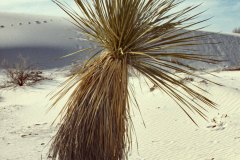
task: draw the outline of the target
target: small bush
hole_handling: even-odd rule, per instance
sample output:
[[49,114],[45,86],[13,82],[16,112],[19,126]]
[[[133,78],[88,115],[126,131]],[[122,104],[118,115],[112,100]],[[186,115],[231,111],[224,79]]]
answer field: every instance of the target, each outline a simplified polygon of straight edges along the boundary
[[199,80],[199,83],[207,85],[209,83],[205,80],[201,80],[200,82]]
[[193,82],[195,80],[191,77],[186,77],[182,79],[181,82],[184,83],[189,82]]
[[240,34],[240,27],[233,29],[233,33],[237,33]]
[[36,83],[42,80],[51,79],[47,77],[44,77],[42,71],[40,71],[36,69],[32,66],[27,64],[27,59],[21,56],[19,56],[18,59],[18,63],[14,65],[10,66],[7,61],[3,61],[2,63],[3,69],[4,67],[4,72],[7,77],[7,81],[2,85],[0,87],[3,88],[14,86],[28,86]]

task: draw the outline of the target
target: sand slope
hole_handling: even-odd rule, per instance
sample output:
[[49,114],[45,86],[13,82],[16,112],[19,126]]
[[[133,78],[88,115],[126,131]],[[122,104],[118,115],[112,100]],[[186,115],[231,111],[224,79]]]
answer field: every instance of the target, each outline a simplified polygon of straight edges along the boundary
[[75,52],[84,47],[88,47],[93,45],[80,39],[79,38],[80,33],[76,30],[72,24],[65,19],[60,17],[34,16],[21,14],[5,13],[0,13],[0,20],[1,18],[0,26],[4,27],[0,28],[0,60],[5,58],[11,63],[15,63],[17,60],[17,56],[20,54],[26,57],[30,60],[32,64],[36,64],[40,68],[53,68],[61,66],[70,65],[73,59],[83,58],[86,59],[86,55],[82,56],[77,55],[70,58],[66,58],[61,60],[55,60],[60,57],[69,53]]
[[[26,15],[22,14],[4,13],[0,13],[0,20],[1,18],[0,27],[0,59],[7,58],[11,63],[15,63],[17,55],[21,54],[30,59],[33,64],[37,64],[41,68],[51,68],[63,66],[71,64],[72,59],[79,58],[83,60],[90,56],[84,54],[61,60],[55,60],[59,57],[68,53],[71,53],[80,49],[91,47],[92,48],[97,48],[97,46],[86,41],[82,40],[82,36],[70,22],[60,17],[54,17]],[[197,66],[198,68],[202,68],[230,66],[239,66],[240,60],[240,36],[237,34],[210,33],[204,32],[210,35],[206,38],[202,38],[199,43],[210,43],[212,44],[190,48],[197,51],[193,53],[212,55],[216,58],[221,58],[227,61],[216,66],[213,66],[209,64],[195,63],[186,63]],[[199,31],[198,32],[194,32],[191,34],[198,35],[204,33]]]

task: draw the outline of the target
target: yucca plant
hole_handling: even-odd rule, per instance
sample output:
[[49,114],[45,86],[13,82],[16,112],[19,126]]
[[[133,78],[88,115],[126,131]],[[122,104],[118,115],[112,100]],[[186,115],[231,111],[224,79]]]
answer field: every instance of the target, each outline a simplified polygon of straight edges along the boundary
[[216,63],[217,61],[206,56],[195,53],[190,53],[189,46],[200,45],[198,39],[207,35],[193,35],[191,30],[186,29],[204,21],[193,22],[201,13],[193,15],[187,14],[199,6],[193,6],[185,8],[179,11],[173,12],[174,8],[179,5],[183,1],[171,0],[75,0],[76,4],[79,8],[80,12],[76,12],[68,6],[59,1],[53,0],[60,7],[72,18],[72,22],[82,33],[85,39],[95,42],[99,46],[98,49],[88,48],[77,52],[87,51],[95,54],[82,66],[77,73],[72,76],[66,81],[64,87],[55,95],[56,100],[53,106],[68,92],[73,88],[73,91],[62,111],[61,125],[54,139],[50,149],[53,159],[66,160],[124,160],[128,159],[127,154],[131,148],[131,135],[132,127],[130,112],[130,95],[131,91],[128,86],[128,73],[131,69],[132,73],[146,77],[149,80],[157,87],[169,95],[182,109],[189,117],[195,123],[191,113],[196,113],[205,119],[207,119],[205,112],[208,107],[215,107],[215,103],[206,97],[191,88],[182,82],[174,71],[185,73],[185,74],[198,77],[194,72],[195,68],[187,65],[183,62],[177,63],[170,59],[190,61],[198,61],[212,63]]

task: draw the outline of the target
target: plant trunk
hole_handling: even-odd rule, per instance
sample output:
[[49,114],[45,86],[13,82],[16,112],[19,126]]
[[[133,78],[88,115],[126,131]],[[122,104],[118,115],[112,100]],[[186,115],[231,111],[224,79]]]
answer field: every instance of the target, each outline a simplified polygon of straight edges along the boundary
[[90,62],[86,70],[81,74],[81,78],[69,99],[65,107],[67,107],[66,113],[62,119],[62,123],[51,146],[50,152],[52,155],[53,159],[64,160],[120,160],[127,159],[128,146],[130,142],[130,134],[128,126],[129,110],[128,98],[128,71],[126,58],[117,59],[112,57],[108,54],[105,54],[100,56],[96,59]]

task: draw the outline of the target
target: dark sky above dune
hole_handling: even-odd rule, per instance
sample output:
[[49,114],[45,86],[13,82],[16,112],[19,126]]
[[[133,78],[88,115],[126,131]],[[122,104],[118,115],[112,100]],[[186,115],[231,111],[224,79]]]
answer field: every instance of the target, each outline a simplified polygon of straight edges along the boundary
[[[184,7],[191,5],[195,5],[200,3],[204,3],[195,11],[196,13],[200,11],[207,10],[201,17],[200,19],[209,18],[209,17],[213,17],[213,18],[204,24],[201,25],[211,25],[205,29],[203,29],[207,31],[222,32],[228,32],[228,33],[232,32],[233,28],[238,27],[240,27],[240,0],[186,0],[182,5],[177,8],[177,10],[181,9]],[[14,12],[23,13],[38,14],[64,16],[66,15],[50,0],[1,0],[0,5],[0,11],[5,12]],[[66,2],[74,8],[75,7],[74,2],[74,0],[63,0],[61,1]]]

